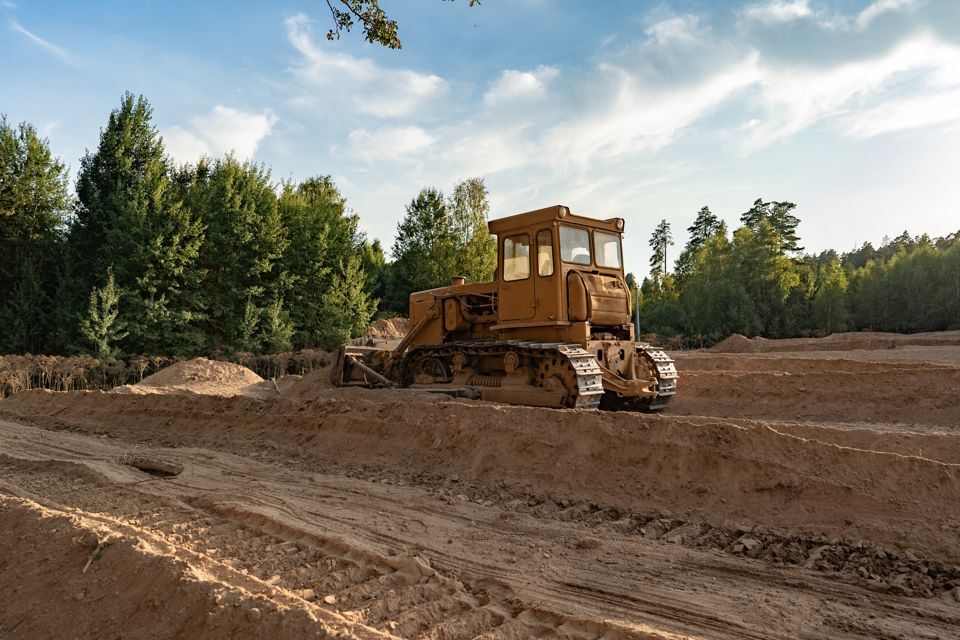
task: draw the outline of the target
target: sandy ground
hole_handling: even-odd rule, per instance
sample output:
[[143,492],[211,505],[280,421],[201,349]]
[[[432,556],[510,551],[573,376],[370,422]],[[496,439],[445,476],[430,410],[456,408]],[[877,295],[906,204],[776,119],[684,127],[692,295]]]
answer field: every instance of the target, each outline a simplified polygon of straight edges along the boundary
[[960,337],[952,333],[908,338],[871,334],[802,341],[733,341],[714,350],[675,354],[682,377],[678,398],[662,416],[506,407],[415,392],[329,389],[325,370],[272,383],[221,363],[193,362],[116,392],[24,392],[0,403],[0,562],[0,638],[348,637],[353,638],[957,638],[960,616]]

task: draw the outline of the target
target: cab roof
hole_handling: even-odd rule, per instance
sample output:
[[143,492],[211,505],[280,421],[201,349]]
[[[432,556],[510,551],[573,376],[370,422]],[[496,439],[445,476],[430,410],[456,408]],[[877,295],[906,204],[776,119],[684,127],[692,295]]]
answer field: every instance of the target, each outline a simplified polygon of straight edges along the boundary
[[543,208],[489,221],[488,226],[490,233],[497,235],[514,230],[525,229],[531,226],[557,220],[589,227],[601,229],[615,233],[622,233],[624,221],[620,218],[614,218],[603,220],[595,219],[572,214],[566,205],[554,205],[549,207]]

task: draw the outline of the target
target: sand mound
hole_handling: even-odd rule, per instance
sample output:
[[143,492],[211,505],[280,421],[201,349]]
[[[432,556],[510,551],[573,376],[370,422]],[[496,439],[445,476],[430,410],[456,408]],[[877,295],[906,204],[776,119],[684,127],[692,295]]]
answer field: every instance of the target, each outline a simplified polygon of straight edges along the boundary
[[743,353],[754,352],[758,350],[752,340],[740,334],[735,333],[708,349],[713,352],[724,353]]
[[214,382],[223,384],[242,385],[264,382],[262,378],[252,371],[240,365],[226,362],[214,361],[204,358],[196,358],[191,360],[177,363],[165,368],[141,381],[137,386],[167,386],[186,385],[197,382],[204,383]]
[[292,376],[285,378],[286,384],[281,384],[281,395],[286,399],[297,401],[307,401],[315,399],[321,395],[323,391],[334,388],[330,381],[332,366],[327,366],[309,373],[303,376]]
[[404,318],[380,319],[371,324],[363,337],[382,338],[401,338],[406,334],[407,328],[407,320]]
[[952,331],[910,334],[903,334],[865,331],[857,332],[836,333],[820,338],[796,338],[770,339],[761,337],[747,338],[739,334],[733,334],[708,350],[715,353],[759,353],[805,351],[841,351],[891,349],[912,346],[943,346],[960,345],[960,331]]
[[276,392],[271,382],[266,381],[250,369],[237,364],[200,358],[176,363],[146,378],[134,385],[126,385],[113,389],[111,393],[143,395],[156,393],[219,395],[223,396],[244,395],[255,397],[263,397]]

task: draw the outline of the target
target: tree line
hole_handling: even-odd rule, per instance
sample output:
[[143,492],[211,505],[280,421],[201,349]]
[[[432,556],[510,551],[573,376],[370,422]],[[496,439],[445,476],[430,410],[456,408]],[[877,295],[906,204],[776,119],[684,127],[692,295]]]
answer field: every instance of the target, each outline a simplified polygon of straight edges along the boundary
[[667,267],[667,252],[674,244],[670,224],[662,220],[651,235],[651,270],[639,290],[641,330],[709,342],[737,333],[749,336],[786,337],[822,335],[842,331],[865,330],[900,332],[934,331],[960,328],[960,231],[941,238],[904,234],[884,241],[878,248],[867,242],[854,251],[842,253],[830,249],[816,254],[805,253],[797,233],[799,221],[794,202],[757,200],[740,218],[741,226],[730,233],[726,225],[705,205],[687,230],[689,239],[677,257],[672,272]]
[[202,157],[195,164],[177,165],[166,154],[147,99],[127,93],[109,116],[96,149],[83,156],[71,194],[67,169],[32,125],[0,119],[0,317],[6,330],[0,333],[0,353],[90,354],[106,360],[138,353],[171,356],[255,354],[318,347],[330,348],[362,334],[374,314],[406,314],[409,292],[445,283],[454,273],[488,279],[494,270],[495,248],[486,234],[487,192],[481,178],[458,183],[449,199],[434,188],[424,189],[407,207],[389,263],[378,240],[370,242],[359,229],[359,220],[329,176],[274,183],[267,167],[229,155],[219,158]]

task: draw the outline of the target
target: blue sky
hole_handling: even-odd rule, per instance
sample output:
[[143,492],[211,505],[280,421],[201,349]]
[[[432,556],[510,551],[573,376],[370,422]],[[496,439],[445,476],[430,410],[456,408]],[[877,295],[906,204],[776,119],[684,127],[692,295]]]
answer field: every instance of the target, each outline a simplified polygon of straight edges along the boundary
[[793,200],[801,219],[800,233],[808,250],[847,249],[907,230],[940,235],[960,229],[960,0],[760,0],[747,2],[665,1],[486,0],[471,10],[466,0],[381,0],[398,23],[404,48],[396,52],[365,43],[358,31],[328,43],[329,14],[324,0],[276,2],[47,2],[0,0],[0,113],[34,123],[75,173],[85,149],[95,149],[100,129],[125,90],[147,96],[170,155],[183,163],[232,150],[272,168],[275,180],[331,174],[368,232],[389,248],[405,206],[424,185],[449,191],[460,178],[485,177],[495,217],[561,202],[586,215],[627,219],[627,269],[645,274],[648,236],[661,217],[673,223],[678,252],[698,208],[708,205],[732,226],[756,198]]

